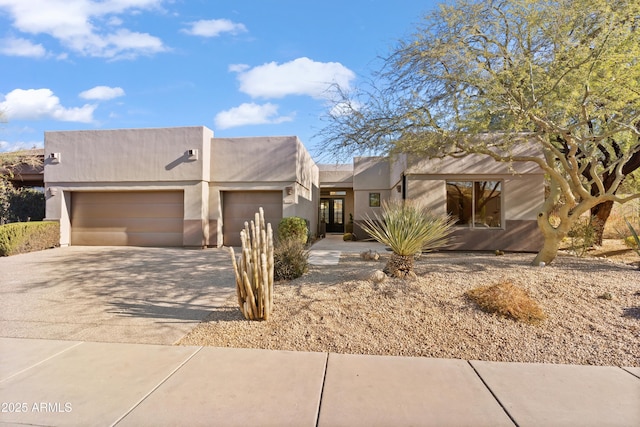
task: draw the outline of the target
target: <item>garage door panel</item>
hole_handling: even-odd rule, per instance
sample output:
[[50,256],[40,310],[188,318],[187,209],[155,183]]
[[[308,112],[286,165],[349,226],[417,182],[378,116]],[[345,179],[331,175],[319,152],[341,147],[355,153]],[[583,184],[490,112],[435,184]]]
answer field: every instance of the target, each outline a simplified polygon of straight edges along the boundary
[[71,245],[123,245],[146,246],[183,246],[183,214],[184,210],[183,193],[179,191],[170,192],[85,192],[73,193],[71,199]]
[[119,191],[109,192],[75,192],[74,195],[81,195],[80,199],[76,203],[94,203],[105,204],[124,203],[129,204],[147,200],[151,197],[156,203],[177,204],[182,204],[183,194],[181,191]]
[[89,231],[99,228],[101,232],[115,231],[132,232],[161,232],[165,231],[170,232],[173,230],[179,230],[183,225],[182,219],[164,218],[82,218],[75,221],[73,225],[74,232]]
[[147,218],[164,218],[168,217],[179,218],[183,218],[183,206],[178,204],[140,203],[131,203],[133,204],[119,203],[110,204],[102,203],[82,203],[81,206],[75,205],[76,209],[81,208],[83,217],[98,218],[138,218],[142,217]]
[[265,221],[271,224],[275,232],[278,224],[283,215],[282,200],[282,192],[278,191],[269,191],[259,192],[247,191],[245,192],[227,192],[223,193],[223,224],[224,244],[227,246],[240,246],[240,232],[244,227],[244,221],[249,222],[254,219],[255,214],[261,206],[264,209]]
[[182,233],[158,233],[154,234],[146,233],[134,233],[122,231],[96,232],[87,231],[75,233],[75,239],[73,244],[77,245],[98,246],[152,246],[156,247],[171,246],[175,246],[176,241],[182,241]]

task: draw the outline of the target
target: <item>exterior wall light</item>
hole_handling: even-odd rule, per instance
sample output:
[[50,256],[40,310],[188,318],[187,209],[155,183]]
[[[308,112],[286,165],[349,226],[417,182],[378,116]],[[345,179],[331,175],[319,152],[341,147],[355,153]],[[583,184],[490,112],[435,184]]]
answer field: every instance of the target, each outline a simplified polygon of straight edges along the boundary
[[198,158],[198,149],[188,149],[185,154],[188,157],[191,159],[197,160]]
[[61,159],[61,153],[55,152],[53,152],[49,154],[49,159],[53,162],[59,163]]
[[286,194],[289,195],[293,195],[293,187],[286,187]]
[[49,196],[56,196],[58,193],[58,188],[54,187],[48,187],[47,192]]
[[399,194],[402,190],[402,187],[399,183],[396,187],[396,190]]

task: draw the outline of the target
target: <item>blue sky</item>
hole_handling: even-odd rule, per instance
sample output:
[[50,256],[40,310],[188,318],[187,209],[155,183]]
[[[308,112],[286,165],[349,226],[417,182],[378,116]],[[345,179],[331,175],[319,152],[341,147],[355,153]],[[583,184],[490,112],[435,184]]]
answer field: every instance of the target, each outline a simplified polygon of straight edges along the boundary
[[436,6],[436,1],[392,0],[271,0],[208,1],[202,0],[0,0],[0,107],[5,121],[0,124],[0,152],[42,146],[45,130],[137,128],[203,125],[213,130],[215,137],[297,135],[315,156],[314,146],[320,142],[316,134],[327,123],[321,120],[329,107],[329,84],[337,83],[348,89],[356,86],[377,68],[377,58],[389,52],[398,39],[411,33],[425,12]]

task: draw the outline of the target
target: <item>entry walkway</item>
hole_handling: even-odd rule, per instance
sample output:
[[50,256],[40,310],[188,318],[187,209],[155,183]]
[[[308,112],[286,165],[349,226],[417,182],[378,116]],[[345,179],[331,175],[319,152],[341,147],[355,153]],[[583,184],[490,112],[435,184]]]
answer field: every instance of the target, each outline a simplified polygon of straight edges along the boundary
[[510,426],[640,426],[640,368],[484,362],[475,361],[218,348],[0,338],[0,424],[21,425],[76,426],[208,425],[227,426]]
[[328,234],[326,237],[314,243],[310,249],[309,263],[313,265],[338,265],[341,253],[361,253],[370,250],[382,253],[386,251],[385,246],[375,241],[343,241],[343,234]]

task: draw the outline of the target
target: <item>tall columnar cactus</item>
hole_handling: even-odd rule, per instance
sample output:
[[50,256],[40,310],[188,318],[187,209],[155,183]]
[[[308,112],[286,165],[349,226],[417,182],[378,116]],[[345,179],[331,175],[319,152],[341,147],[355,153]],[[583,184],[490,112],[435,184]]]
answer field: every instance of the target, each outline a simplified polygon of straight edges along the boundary
[[245,318],[249,320],[269,320],[273,304],[274,256],[273,231],[270,222],[265,227],[264,213],[262,206],[251,223],[245,222],[245,227],[241,232],[242,252],[237,261],[233,248],[230,249],[236,280],[236,289],[239,306]]

